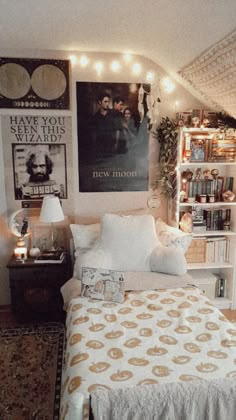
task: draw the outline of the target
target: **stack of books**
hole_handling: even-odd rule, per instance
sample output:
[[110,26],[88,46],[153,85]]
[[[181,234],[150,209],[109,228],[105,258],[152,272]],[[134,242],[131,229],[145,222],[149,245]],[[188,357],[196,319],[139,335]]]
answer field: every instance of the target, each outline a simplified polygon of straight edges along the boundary
[[57,263],[61,264],[64,259],[65,255],[65,252],[61,251],[50,251],[48,252],[44,252],[39,255],[34,261],[36,263],[53,263],[53,264]]

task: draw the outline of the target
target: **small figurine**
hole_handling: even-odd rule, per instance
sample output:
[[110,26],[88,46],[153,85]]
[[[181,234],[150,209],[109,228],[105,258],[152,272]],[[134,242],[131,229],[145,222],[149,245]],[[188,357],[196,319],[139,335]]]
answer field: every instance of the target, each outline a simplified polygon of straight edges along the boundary
[[195,180],[199,181],[200,180],[202,179],[202,169],[201,168],[197,168],[195,174]]
[[200,118],[198,117],[193,117],[192,120],[193,127],[196,128],[200,127]]

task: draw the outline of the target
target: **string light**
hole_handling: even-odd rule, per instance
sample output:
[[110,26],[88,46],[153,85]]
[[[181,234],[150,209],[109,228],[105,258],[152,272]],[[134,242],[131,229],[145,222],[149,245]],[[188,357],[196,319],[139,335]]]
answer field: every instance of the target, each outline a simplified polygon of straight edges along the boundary
[[74,55],[70,55],[69,58],[71,62],[72,65],[76,64],[77,60],[77,57]]
[[148,73],[147,71],[146,79],[147,81],[152,82],[154,80],[155,76],[153,72],[149,71]]
[[80,64],[82,67],[86,67],[88,65],[89,61],[86,55],[82,55],[80,59]]
[[134,65],[133,63],[132,70],[134,74],[140,74],[141,72],[141,65],[139,63],[135,63]]
[[120,70],[121,66],[119,61],[114,60],[113,62],[112,60],[111,67],[112,71],[117,72]]
[[103,67],[103,63],[101,62],[96,62],[95,64],[95,68],[97,72],[98,76],[99,75],[102,73]]
[[132,61],[132,57],[131,53],[127,52],[125,54],[124,52],[123,58],[124,56],[124,60],[126,63],[130,63]]
[[163,79],[163,84],[167,93],[171,93],[174,89],[175,87],[174,83],[167,77]]

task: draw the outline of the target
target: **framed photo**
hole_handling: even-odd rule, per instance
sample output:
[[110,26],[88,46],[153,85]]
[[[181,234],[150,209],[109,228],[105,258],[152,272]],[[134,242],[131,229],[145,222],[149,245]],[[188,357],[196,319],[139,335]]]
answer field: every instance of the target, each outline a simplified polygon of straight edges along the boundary
[[53,194],[63,199],[67,198],[67,184],[66,161],[66,144],[40,144],[18,143],[12,143],[13,167],[15,200],[38,200],[49,194]]
[[[45,252],[50,250],[52,246],[51,237],[51,226],[50,224],[47,226],[41,226],[33,225],[31,229],[31,247],[35,246],[35,247],[39,248],[41,252]],[[56,248],[62,250],[66,249],[66,235],[65,228],[55,228],[54,226],[54,232],[53,230],[54,238],[54,244]]]
[[190,143],[190,150],[191,154],[190,158],[190,162],[204,162],[206,157],[206,150],[205,152],[206,145],[206,141],[204,138],[192,137],[191,136]]

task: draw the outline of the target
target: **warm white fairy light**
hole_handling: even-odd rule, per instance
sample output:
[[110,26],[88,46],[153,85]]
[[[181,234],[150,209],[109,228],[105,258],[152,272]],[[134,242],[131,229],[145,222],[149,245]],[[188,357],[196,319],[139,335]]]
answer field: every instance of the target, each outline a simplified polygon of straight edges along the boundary
[[102,73],[103,67],[103,63],[101,62],[96,62],[95,64],[95,68],[97,72],[98,76],[99,75]]
[[165,89],[167,93],[170,93],[174,90],[175,86],[173,82],[167,77],[163,79],[163,84]]
[[89,61],[87,56],[86,55],[82,55],[80,59],[80,64],[82,67],[86,67],[88,65]]
[[155,76],[153,72],[149,71],[150,72],[147,72],[146,76],[146,80],[150,82],[154,81]]
[[71,62],[72,65],[76,64],[77,60],[77,57],[74,55],[70,55],[69,58]]
[[112,71],[117,72],[120,70],[121,66],[119,61],[115,60],[113,62],[112,60],[111,67]]
[[132,60],[132,54],[128,52],[126,52],[125,54],[124,52],[123,58],[124,56],[124,60],[126,63],[130,63]]
[[141,72],[141,65],[139,63],[135,63],[134,65],[133,63],[132,70],[134,74],[140,74]]

